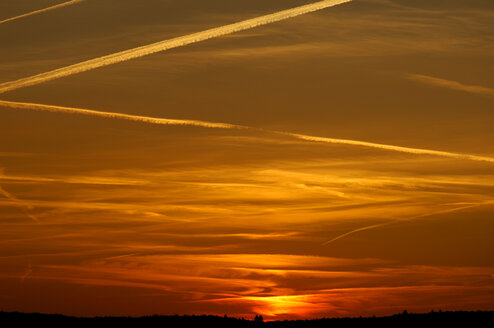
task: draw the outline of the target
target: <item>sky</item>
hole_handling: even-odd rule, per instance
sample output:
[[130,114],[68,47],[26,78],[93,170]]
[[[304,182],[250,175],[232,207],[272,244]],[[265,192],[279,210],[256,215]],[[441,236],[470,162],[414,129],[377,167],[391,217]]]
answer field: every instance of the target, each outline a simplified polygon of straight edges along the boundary
[[[326,1],[327,8],[270,23],[261,17],[315,2],[306,0],[94,0],[72,1],[44,0],[2,0],[0,8],[0,310],[78,315],[215,314],[251,318],[259,314],[267,320],[392,314],[400,311],[425,312],[432,310],[494,310],[494,3],[490,0],[378,0]],[[260,17],[264,25],[229,33],[223,26]],[[219,27],[217,35],[199,34],[204,40],[188,35]],[[165,41],[184,36],[174,43]]]

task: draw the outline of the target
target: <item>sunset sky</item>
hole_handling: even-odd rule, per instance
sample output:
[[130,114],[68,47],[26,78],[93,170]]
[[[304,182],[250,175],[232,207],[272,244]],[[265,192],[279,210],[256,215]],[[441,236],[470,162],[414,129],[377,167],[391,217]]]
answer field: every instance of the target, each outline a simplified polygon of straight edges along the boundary
[[[432,310],[494,310],[494,0],[382,0],[324,1],[325,7],[302,13],[297,8],[317,1],[302,0],[0,0],[0,310],[86,315],[215,314],[251,318],[260,313],[267,320],[392,314],[400,311],[425,312]],[[223,26],[259,17],[264,26],[246,26],[234,34]],[[292,17],[266,22],[263,16],[294,8]],[[189,38],[189,34],[215,29]]]

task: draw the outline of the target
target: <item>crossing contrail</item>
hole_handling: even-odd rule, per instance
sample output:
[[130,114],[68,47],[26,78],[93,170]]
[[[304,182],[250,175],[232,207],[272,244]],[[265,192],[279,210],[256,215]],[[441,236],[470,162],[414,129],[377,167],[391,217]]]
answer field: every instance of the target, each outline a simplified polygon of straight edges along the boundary
[[0,21],[0,24],[26,17],[49,11],[60,8],[68,6],[85,1],[86,0],[72,0],[56,5],[52,6],[42,9],[30,12],[13,17],[6,19]]
[[260,26],[284,20],[344,3],[352,1],[353,0],[325,0],[310,4],[246,20],[232,24],[210,29],[203,31],[147,45],[100,57],[75,64],[29,77],[13,81],[0,84],[0,93],[2,93],[20,88],[34,85],[75,74],[114,64],[179,47],[234,33],[254,28]]
[[180,125],[195,126],[207,128],[234,129],[248,129],[286,136],[301,140],[312,142],[347,145],[386,150],[404,153],[423,155],[428,155],[458,159],[494,163],[494,157],[489,157],[442,151],[383,144],[354,140],[322,137],[271,130],[247,126],[224,123],[211,122],[198,120],[190,120],[159,118],[119,113],[69,107],[20,102],[4,101],[0,100],[0,107],[4,107],[16,109],[24,109],[40,111],[58,112],[93,116],[116,119],[120,119],[145,123],[163,125]]

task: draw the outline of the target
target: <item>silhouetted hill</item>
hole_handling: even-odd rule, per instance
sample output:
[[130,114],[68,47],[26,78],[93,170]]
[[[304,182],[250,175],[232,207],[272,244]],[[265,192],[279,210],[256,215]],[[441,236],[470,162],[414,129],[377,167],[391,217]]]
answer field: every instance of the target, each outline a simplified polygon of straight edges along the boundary
[[410,314],[404,313],[386,317],[354,318],[341,318],[306,320],[262,322],[228,317],[210,316],[180,316],[176,315],[172,316],[122,317],[106,317],[82,318],[59,315],[40,314],[34,313],[30,314],[14,312],[0,312],[0,327],[14,327],[32,324],[41,325],[48,325],[52,327],[153,327],[213,327],[217,328],[226,327],[257,327],[274,328],[323,327],[416,327],[423,325],[436,325],[445,326],[454,325],[488,327],[494,325],[494,311],[484,311],[470,312],[458,311],[456,312],[432,312],[425,314]]

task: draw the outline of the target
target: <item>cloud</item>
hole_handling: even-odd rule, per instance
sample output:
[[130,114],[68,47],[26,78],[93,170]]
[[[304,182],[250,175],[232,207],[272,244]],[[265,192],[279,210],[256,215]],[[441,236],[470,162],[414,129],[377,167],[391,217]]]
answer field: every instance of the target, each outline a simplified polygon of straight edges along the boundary
[[[141,256],[132,254],[74,264],[38,265],[30,277],[31,281],[49,281],[81,285],[98,290],[112,285],[137,290],[135,298],[144,300],[150,293],[173,292],[176,296],[170,305],[176,305],[179,300],[187,300],[187,308],[192,312],[203,313],[209,304],[212,308],[211,314],[233,305],[239,306],[235,314],[260,313],[271,319],[326,316],[342,316],[360,313],[370,315],[384,311],[398,312],[401,307],[416,311],[444,308],[444,299],[448,299],[448,306],[462,306],[468,309],[478,306],[488,306],[492,301],[492,267],[472,267],[409,265],[402,265],[374,259],[358,258],[353,259],[298,255],[268,254],[184,254]],[[108,299],[121,297],[128,298],[128,294],[119,294],[119,290],[113,290]],[[147,310],[140,304],[134,309],[140,313]],[[472,300],[479,303],[468,305]]]
[[80,176],[58,177],[47,177],[25,176],[21,176],[5,175],[0,169],[0,180],[14,182],[39,183],[57,183],[76,184],[99,185],[109,185],[136,186],[149,184],[149,182],[135,179],[118,177],[98,176]]
[[448,80],[430,76],[417,74],[406,74],[405,77],[410,80],[411,80],[434,87],[445,88],[453,90],[466,92],[468,93],[489,96],[494,96],[494,89],[487,87],[475,85],[467,85],[456,81]]
[[82,62],[33,76],[14,81],[4,83],[0,84],[0,93],[2,93],[20,88],[38,84],[79,73],[114,64],[146,56],[152,54],[183,46],[230,34],[254,28],[260,26],[273,23],[327,8],[351,1],[352,0],[326,0],[290,9],[228,25],[199,32],[127,50]]
[[45,8],[20,15],[6,19],[0,21],[0,24],[7,23],[7,22],[16,20],[22,18],[38,14],[56,9],[57,9],[75,4],[85,1],[86,0],[72,0],[63,3]]
[[[30,153],[16,152],[0,152],[0,157],[27,157],[32,156],[34,155]],[[2,169],[0,169],[0,174],[2,173]]]
[[4,196],[7,199],[12,203],[21,208],[25,215],[35,222],[39,224],[39,220],[33,215],[30,212],[32,208],[31,205],[27,204],[25,201],[21,200],[5,190],[1,186],[0,189],[0,195]]

